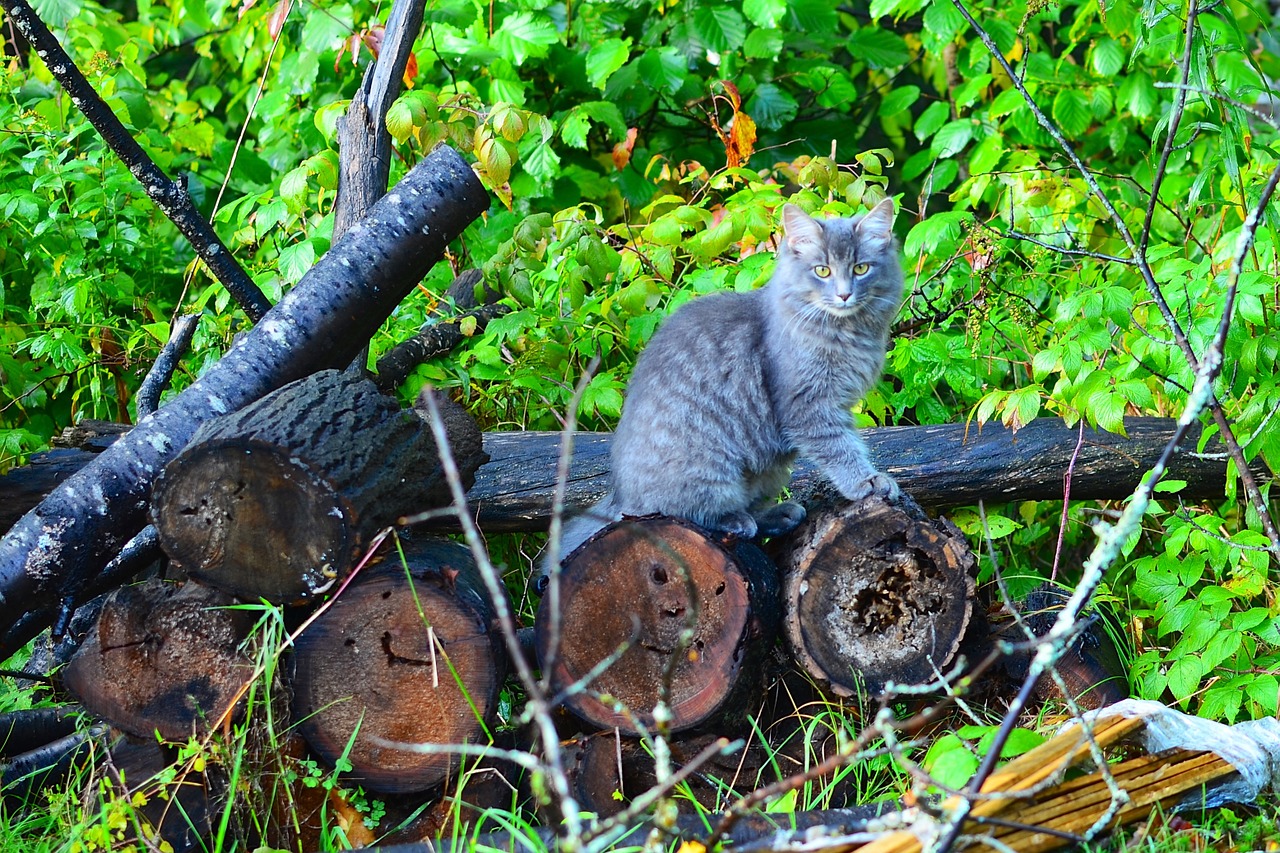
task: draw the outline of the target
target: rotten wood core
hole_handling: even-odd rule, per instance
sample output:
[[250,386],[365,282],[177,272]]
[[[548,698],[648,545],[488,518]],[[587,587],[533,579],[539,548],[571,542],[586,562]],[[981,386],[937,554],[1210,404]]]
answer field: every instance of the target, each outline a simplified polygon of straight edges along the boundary
[[472,556],[465,547],[444,539],[406,544],[404,566],[393,550],[384,563],[356,578],[332,605],[296,642],[293,709],[305,739],[329,764],[344,756],[353,765],[348,777],[370,790],[392,793],[429,790],[447,779],[460,764],[457,754],[414,751],[414,745],[486,742],[508,663],[493,611]]
[[814,508],[804,523],[778,548],[777,561],[783,571],[784,633],[797,663],[837,695],[848,696],[863,690],[878,695],[887,683],[915,685],[932,681],[947,668],[957,652],[973,612],[975,560],[961,532],[945,519],[931,520],[916,507],[896,505],[875,498]]
[[653,725],[653,708],[664,698],[671,713],[670,731],[681,731],[712,721],[745,716],[760,685],[763,659],[775,636],[779,615],[776,569],[758,548],[747,542],[727,543],[686,520],[656,516],[624,520],[604,528],[566,558],[559,582],[560,609],[555,611],[552,595],[544,595],[536,621],[538,659],[557,692],[571,688],[611,656],[619,656],[583,689],[570,690],[564,705],[594,725],[634,734]]

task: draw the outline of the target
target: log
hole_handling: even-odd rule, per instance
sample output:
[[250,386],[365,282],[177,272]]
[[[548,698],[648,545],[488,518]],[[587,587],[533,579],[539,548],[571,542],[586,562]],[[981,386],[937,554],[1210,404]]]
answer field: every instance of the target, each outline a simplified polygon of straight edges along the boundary
[[[162,549],[194,578],[244,599],[289,603],[323,594],[353,568],[375,535],[403,515],[451,503],[429,424],[382,393],[359,373],[328,370],[297,380],[236,412],[205,422],[182,453],[168,465],[154,488],[152,510]],[[483,458],[479,428],[461,408],[449,402],[450,444],[468,485]]]
[[[680,732],[717,719],[731,727],[745,717],[751,699],[761,686],[762,664],[775,637],[780,613],[776,569],[757,547],[747,542],[726,543],[686,520],[654,516],[615,522],[594,535],[565,559],[560,582],[558,611],[550,594],[543,597],[535,624],[538,660],[556,691],[564,691],[586,678],[596,666],[625,647],[621,656],[582,690],[572,691],[563,701],[572,712],[595,726],[637,734],[640,726],[651,727],[664,682],[669,684],[670,731]],[[559,644],[553,656],[552,642],[558,628]]]
[[929,520],[918,507],[897,505],[874,496],[863,501],[811,508],[807,520],[779,544],[776,561],[783,572],[784,634],[797,664],[837,695],[848,696],[863,690],[877,696],[889,682],[906,685],[924,684],[945,670],[957,652],[972,614],[976,562],[961,532],[944,519]]
[[[69,479],[62,483],[0,540],[0,635],[4,635],[24,613],[80,593],[84,585],[144,526],[151,488],[162,467],[179,453],[203,421],[236,410],[276,388],[321,369],[346,366],[461,230],[488,207],[488,196],[468,164],[449,148],[439,147],[413,168],[293,289],[208,372]],[[7,657],[14,649],[4,648],[0,657]]]
[[507,667],[504,647],[475,564],[468,549],[447,540],[427,540],[406,546],[407,569],[394,559],[357,578],[295,644],[294,709],[303,735],[318,754],[331,763],[344,756],[353,765],[348,778],[370,790],[391,793],[429,790],[444,781],[459,765],[458,755],[418,753],[405,745],[424,743],[447,744],[485,742]]
[[[1015,432],[998,424],[889,427],[860,430],[875,461],[924,507],[951,507],[986,501],[1062,500],[1063,477],[1071,462],[1080,432],[1055,418],[1041,418]],[[549,523],[560,441],[559,432],[487,433],[485,439],[491,461],[478,472],[476,483],[467,497],[483,529],[489,533],[545,529]],[[1162,418],[1125,418],[1126,436],[1086,428],[1072,479],[1072,500],[1118,500],[1128,497],[1171,439],[1177,422]],[[608,487],[610,433],[576,433],[566,499],[567,511],[584,510],[602,497]],[[1168,478],[1188,481],[1182,498],[1223,498],[1227,469],[1226,451],[1215,437],[1198,453],[1199,431],[1197,427],[1171,462]],[[826,482],[815,467],[801,459],[791,483],[792,498],[806,504],[821,496]],[[433,524],[444,530],[452,523],[442,518]]]
[[210,730],[230,707],[253,672],[252,662],[240,648],[252,625],[252,617],[244,611],[227,609],[234,601],[224,593],[191,582],[179,587],[158,580],[118,589],[105,604],[96,628],[64,671],[65,686],[89,712],[136,736],[154,739],[156,731],[167,740],[182,741]]
[[[1083,709],[1092,710],[1112,705],[1129,697],[1127,672],[1115,643],[1106,631],[1102,616],[1094,616],[1076,635],[1067,654],[1055,665],[1071,698]],[[1022,621],[1022,627],[1006,613],[1001,620],[992,619],[995,636],[1008,643],[1026,646],[1028,629],[1035,637],[1043,638],[1047,635],[1070,596],[1070,590],[1045,584],[1031,591],[1018,606]],[[1033,654],[1032,649],[1024,649],[1001,658],[1002,667],[1012,683],[1020,685],[1027,675]],[[1033,689],[1032,698],[1041,703],[1053,700],[1061,701],[1067,698],[1048,672],[1039,678]]]
[[[937,508],[967,505],[982,499],[990,501],[1061,500],[1062,480],[1076,446],[1078,431],[1055,418],[1034,420],[1015,434],[997,423],[980,428],[960,424],[920,427],[888,427],[861,430],[873,455],[921,505]],[[544,531],[549,523],[561,434],[554,432],[486,432],[483,442],[491,460],[481,468],[467,498],[486,533]],[[1128,497],[1172,436],[1176,421],[1162,418],[1126,418],[1126,436],[1086,429],[1073,477],[1073,500],[1118,500]],[[568,511],[581,511],[596,502],[608,490],[610,433],[577,432],[565,506]],[[1180,496],[1190,499],[1221,499],[1226,485],[1227,459],[1223,445],[1214,437],[1201,452],[1192,449],[1200,433],[1197,427],[1185,448],[1175,455],[1168,477],[1188,482]],[[42,493],[36,488],[10,499],[12,481],[24,468],[0,477],[0,511],[12,505],[25,512]],[[821,474],[802,460],[792,480],[792,492],[803,501],[822,487]],[[48,478],[58,482],[83,466],[90,457],[82,455]],[[457,530],[455,519],[440,517],[425,524],[430,529]],[[1271,477],[1259,459],[1256,475]]]

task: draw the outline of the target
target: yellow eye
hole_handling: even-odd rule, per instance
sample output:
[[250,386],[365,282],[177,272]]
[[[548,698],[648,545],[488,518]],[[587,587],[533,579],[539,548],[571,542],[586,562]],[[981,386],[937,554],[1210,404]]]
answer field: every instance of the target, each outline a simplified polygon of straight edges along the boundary
[[822,265],[813,266],[813,272],[820,278],[828,278],[831,274],[831,270],[828,266]]
[[854,266],[853,270],[856,275],[863,275],[868,272],[870,265],[866,263],[859,263]]

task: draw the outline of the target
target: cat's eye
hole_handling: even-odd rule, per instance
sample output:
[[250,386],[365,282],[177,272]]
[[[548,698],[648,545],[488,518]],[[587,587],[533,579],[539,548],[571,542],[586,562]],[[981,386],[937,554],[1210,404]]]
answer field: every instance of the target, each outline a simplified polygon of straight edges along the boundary
[[857,275],[864,275],[869,271],[870,265],[866,263],[858,263],[853,268],[853,272]]
[[822,265],[813,266],[813,272],[820,278],[828,278],[831,274],[831,270],[828,266]]

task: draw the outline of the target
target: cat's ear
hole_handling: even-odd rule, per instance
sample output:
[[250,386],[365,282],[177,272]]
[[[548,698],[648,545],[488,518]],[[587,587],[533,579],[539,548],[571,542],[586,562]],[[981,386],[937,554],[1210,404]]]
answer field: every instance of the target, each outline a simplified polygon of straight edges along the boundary
[[783,206],[783,223],[788,245],[793,249],[804,243],[821,243],[823,234],[821,225],[796,205],[788,203]]
[[894,202],[889,198],[885,198],[878,203],[858,221],[857,229],[859,236],[865,240],[887,242],[893,238],[892,228],[895,216]]

